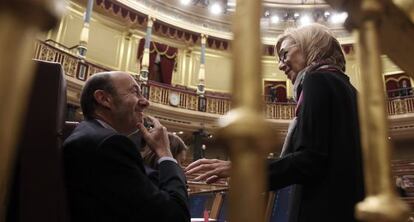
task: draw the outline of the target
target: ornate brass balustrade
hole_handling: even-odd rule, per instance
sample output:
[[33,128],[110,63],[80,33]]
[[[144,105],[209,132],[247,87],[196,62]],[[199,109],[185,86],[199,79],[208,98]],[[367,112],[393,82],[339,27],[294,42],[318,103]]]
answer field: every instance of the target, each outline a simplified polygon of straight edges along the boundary
[[295,106],[297,105],[290,103],[284,103],[279,104],[273,103],[270,103],[266,104],[265,114],[266,118],[271,119],[291,119],[294,117],[295,113]]
[[387,110],[389,115],[397,115],[409,113],[414,113],[414,97],[404,97],[406,98],[390,99],[388,102]]
[[[78,80],[85,81],[88,77],[88,76],[98,72],[106,71],[110,70],[110,69],[85,61],[74,55],[69,52],[63,50],[46,43],[38,41],[35,45],[35,52],[34,59],[42,60],[47,61],[53,61],[62,64],[64,70],[66,75],[70,77],[80,79]],[[85,73],[81,73],[81,66],[85,66]]]
[[[45,42],[37,41],[35,48],[35,53],[34,58],[40,60],[53,61],[61,63],[67,76],[84,82],[89,76],[95,73],[109,70],[111,69],[82,60],[78,57],[70,52],[56,47]],[[183,88],[149,81],[150,90],[149,99],[152,102],[165,105],[170,105],[170,96],[174,93],[179,95],[179,103],[176,107],[178,108],[197,111],[199,106],[199,101],[195,90]],[[275,103],[267,102],[265,105],[265,117],[268,119],[279,119],[288,120],[293,118],[295,114],[295,103]],[[206,96],[206,113],[223,115],[231,109],[231,104],[230,97],[225,95],[214,95],[207,93]],[[403,114],[414,113],[414,96],[407,96],[409,97],[389,98],[387,104],[387,110],[389,115],[399,115]],[[87,68],[86,75],[82,76],[80,72],[80,66],[82,65]]]

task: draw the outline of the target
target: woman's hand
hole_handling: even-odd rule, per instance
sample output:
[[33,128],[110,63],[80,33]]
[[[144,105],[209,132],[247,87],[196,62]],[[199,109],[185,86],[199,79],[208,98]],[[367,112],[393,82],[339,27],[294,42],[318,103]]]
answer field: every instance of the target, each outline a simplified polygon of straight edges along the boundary
[[229,161],[220,160],[216,159],[200,159],[192,163],[185,168],[186,175],[189,175],[201,172],[205,172],[195,178],[196,181],[205,180],[206,180],[206,183],[213,183],[220,179],[221,178],[226,178],[230,176],[231,162]]

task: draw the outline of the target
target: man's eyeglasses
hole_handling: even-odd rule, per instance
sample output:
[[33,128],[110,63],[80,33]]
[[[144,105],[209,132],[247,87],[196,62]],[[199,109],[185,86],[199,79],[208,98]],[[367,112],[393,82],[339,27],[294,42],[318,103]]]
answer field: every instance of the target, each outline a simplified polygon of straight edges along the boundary
[[288,52],[290,52],[287,50],[297,45],[295,44],[293,45],[289,46],[283,49],[279,52],[279,63],[283,62],[284,64],[286,61]]

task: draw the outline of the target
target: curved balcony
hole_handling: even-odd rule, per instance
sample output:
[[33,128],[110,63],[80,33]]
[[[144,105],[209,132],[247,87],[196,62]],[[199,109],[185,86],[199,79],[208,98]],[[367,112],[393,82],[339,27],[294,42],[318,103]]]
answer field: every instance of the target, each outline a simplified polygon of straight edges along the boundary
[[[206,106],[205,110],[200,104],[200,101],[197,95],[195,89],[189,89],[185,87],[176,87],[164,84],[153,82],[149,82],[150,93],[149,96],[149,101],[157,103],[167,105],[171,105],[169,99],[172,94],[178,94],[180,103],[175,107],[179,108],[186,109],[203,112],[214,114],[218,114],[223,115],[228,112],[231,108],[231,97],[227,94],[220,94],[209,92],[207,92],[205,96],[206,100]],[[266,118],[271,119],[281,119],[288,120],[293,118],[296,104],[292,103],[277,103],[265,102],[265,114]]]
[[[230,98],[230,94],[210,92],[206,92],[204,103],[197,95],[195,89],[182,86],[173,86],[150,81],[147,86],[149,92],[147,96],[152,105],[149,110],[149,112],[164,121],[167,126],[172,126],[176,129],[189,130],[193,130],[201,128],[208,128],[212,129],[217,128],[217,119],[232,108]],[[68,81],[68,100],[70,104],[79,105],[79,96],[81,88],[85,80],[91,75],[98,72],[110,70],[109,68],[83,60],[75,55],[71,49],[50,41],[42,42],[38,41],[36,47],[34,59],[54,61],[62,64]],[[398,96],[388,99],[387,109],[391,122],[390,127],[392,136],[394,131],[402,135],[410,136],[414,130],[414,102],[414,96],[411,94],[407,96]],[[264,114],[266,118],[275,123],[275,127],[284,134],[290,120],[295,116],[295,103],[280,103],[264,102]],[[171,102],[171,97],[178,97],[178,102]],[[405,133],[400,132],[405,129]],[[133,76],[137,73],[131,73]],[[394,91],[393,95],[397,95]]]

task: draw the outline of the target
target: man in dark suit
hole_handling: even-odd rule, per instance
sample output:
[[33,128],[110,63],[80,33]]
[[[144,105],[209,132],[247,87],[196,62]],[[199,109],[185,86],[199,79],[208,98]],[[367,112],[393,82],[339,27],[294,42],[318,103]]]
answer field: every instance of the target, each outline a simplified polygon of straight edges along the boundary
[[[64,143],[65,174],[72,221],[86,221],[91,222],[120,221],[124,222],[133,221],[190,221],[187,201],[186,180],[181,168],[173,158],[169,148],[169,143],[166,128],[162,126],[158,120],[151,118],[154,126],[150,131],[143,126],[143,110],[149,106],[149,102],[142,96],[140,87],[137,83],[129,74],[121,72],[106,72],[93,75],[85,84],[81,96],[81,107],[86,120],[79,125]],[[142,137],[159,158],[159,185],[154,185],[146,175],[142,159],[137,147],[127,136],[136,133],[138,128]]]

